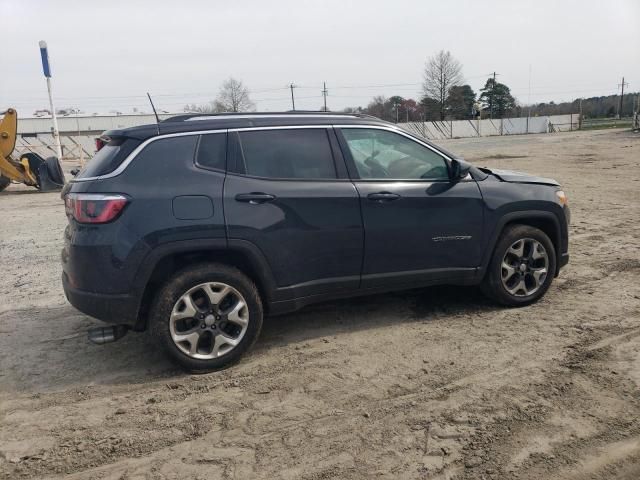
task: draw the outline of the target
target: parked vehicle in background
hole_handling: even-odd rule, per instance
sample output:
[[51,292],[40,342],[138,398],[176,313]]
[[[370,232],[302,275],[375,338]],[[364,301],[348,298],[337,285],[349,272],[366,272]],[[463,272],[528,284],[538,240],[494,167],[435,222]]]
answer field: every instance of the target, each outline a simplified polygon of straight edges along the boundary
[[506,306],[525,306],[540,299],[568,260],[569,210],[566,197],[556,181],[519,173],[476,168],[435,145],[376,118],[360,115],[316,113],[254,114],[184,115],[152,125],[105,132],[104,146],[63,192],[69,219],[62,256],[64,290],[69,301],[82,312],[117,326],[89,333],[96,342],[112,341],[127,332],[150,329],[174,359],[189,370],[205,371],[222,367],[238,360],[257,338],[265,316],[291,312],[313,302],[437,284],[479,285],[490,298]]

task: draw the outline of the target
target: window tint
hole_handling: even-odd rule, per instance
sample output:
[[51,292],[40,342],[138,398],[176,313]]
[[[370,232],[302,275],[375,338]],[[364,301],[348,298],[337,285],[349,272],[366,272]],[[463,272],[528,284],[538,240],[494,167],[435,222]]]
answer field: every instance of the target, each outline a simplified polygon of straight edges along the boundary
[[360,178],[369,179],[448,179],[448,171],[445,159],[441,155],[410,139],[394,132],[374,129],[354,129],[343,128],[342,132],[345,138],[352,156]]
[[136,157],[128,168],[129,174],[144,177],[148,182],[150,178],[161,181],[172,178],[186,167],[193,164],[196,144],[198,137],[194,135],[176,137],[159,139],[152,142],[145,147]]
[[325,129],[288,129],[284,130],[269,130],[240,132],[246,174],[262,177],[279,178],[324,179],[336,178],[336,173],[328,137]]
[[226,164],[226,140],[227,136],[226,133],[219,133],[215,134],[202,135],[199,143],[197,157],[197,163],[202,166],[216,169],[225,170]]
[[130,153],[140,144],[139,140],[123,137],[114,137],[104,146],[90,159],[85,167],[76,178],[85,178],[108,174],[115,170]]

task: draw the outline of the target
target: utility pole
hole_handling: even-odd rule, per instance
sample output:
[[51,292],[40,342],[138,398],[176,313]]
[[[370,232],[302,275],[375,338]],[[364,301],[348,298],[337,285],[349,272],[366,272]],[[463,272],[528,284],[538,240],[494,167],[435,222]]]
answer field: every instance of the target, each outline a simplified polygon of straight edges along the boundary
[[292,110],[295,111],[295,107],[294,92],[294,88],[296,88],[296,87],[292,82],[289,87],[290,87],[291,92]]
[[[619,119],[622,118],[623,102],[624,93],[625,81],[623,76],[622,79],[622,83],[618,85],[621,89],[621,93],[619,102],[618,117]],[[625,84],[628,85],[628,83]]]
[[393,103],[396,115],[396,124],[398,123],[399,119],[398,114],[399,116],[399,108],[400,104],[398,103]]
[[578,129],[581,130],[582,128],[583,115],[582,104],[582,98],[580,98],[579,101],[579,122]]
[[323,111],[328,111],[327,108],[327,98],[328,92],[326,86],[326,82],[323,82],[323,89],[321,92],[323,96],[324,102],[324,106]]
[[494,95],[496,83],[496,76],[497,74],[494,70],[493,75],[493,83],[490,98],[490,117],[492,120],[493,116],[494,96]]

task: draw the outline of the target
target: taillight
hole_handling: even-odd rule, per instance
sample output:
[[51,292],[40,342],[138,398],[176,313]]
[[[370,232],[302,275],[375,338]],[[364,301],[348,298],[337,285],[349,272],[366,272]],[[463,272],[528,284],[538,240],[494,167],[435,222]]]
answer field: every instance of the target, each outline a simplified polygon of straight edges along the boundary
[[100,151],[108,142],[109,144],[109,139],[105,138],[96,138],[95,141],[96,148],[96,152]]
[[89,224],[99,224],[111,222],[119,216],[129,201],[125,195],[115,194],[68,193],[65,198],[65,204],[67,215],[71,215],[77,222]]

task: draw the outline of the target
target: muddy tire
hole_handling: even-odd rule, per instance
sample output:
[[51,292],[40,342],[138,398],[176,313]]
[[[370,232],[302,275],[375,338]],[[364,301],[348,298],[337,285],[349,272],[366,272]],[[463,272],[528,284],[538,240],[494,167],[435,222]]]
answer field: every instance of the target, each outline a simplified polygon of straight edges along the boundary
[[236,268],[218,263],[208,263],[189,267],[175,274],[159,291],[155,298],[150,313],[150,327],[152,335],[177,363],[190,372],[206,372],[225,368],[237,362],[246,351],[250,349],[257,339],[263,323],[263,308],[258,290],[253,282]]
[[481,285],[481,289],[486,296],[498,303],[507,306],[518,307],[528,305],[537,301],[545,294],[551,284],[555,274],[556,266],[556,253],[552,242],[544,232],[536,228],[525,225],[511,225],[504,230],[497,243],[485,277]]
[[0,176],[0,192],[4,190],[10,185],[11,181],[10,179],[1,175]]

